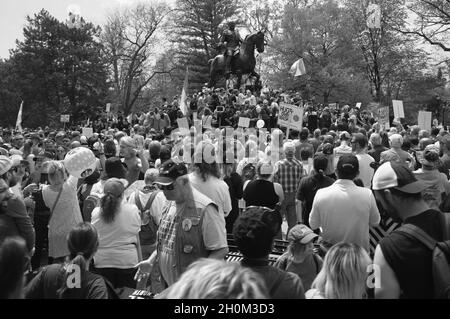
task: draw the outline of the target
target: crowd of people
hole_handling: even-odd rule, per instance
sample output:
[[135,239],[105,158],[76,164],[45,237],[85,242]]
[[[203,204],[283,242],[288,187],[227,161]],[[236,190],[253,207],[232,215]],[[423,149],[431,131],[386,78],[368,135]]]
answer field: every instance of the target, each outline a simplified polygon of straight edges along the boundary
[[[257,97],[250,91],[205,90],[189,98],[188,132],[177,129],[177,119],[184,117],[177,101],[153,108],[149,113],[100,117],[89,123],[93,130],[89,137],[82,134],[86,122],[67,130],[43,129],[16,131],[2,127],[0,143],[0,298],[116,298],[119,288],[147,289],[157,298],[247,298],[302,299],[433,298],[437,295],[432,266],[433,250],[415,236],[420,232],[435,242],[449,240],[450,224],[444,212],[450,211],[450,134],[444,128],[434,127],[429,131],[399,123],[388,129],[369,112],[347,106],[332,108],[303,102],[299,95],[264,88]],[[96,157],[96,169],[89,175],[79,179],[68,172],[63,160],[78,148],[88,148]],[[301,131],[280,129],[277,123],[280,102],[305,106],[304,127]],[[370,230],[385,225],[388,219],[395,224],[376,244],[371,243]],[[285,241],[287,249],[270,262],[274,241]],[[231,250],[230,237],[242,258],[239,262],[226,261]],[[239,117],[251,118],[249,129],[238,128]],[[255,128],[258,120],[264,120],[264,127]]]

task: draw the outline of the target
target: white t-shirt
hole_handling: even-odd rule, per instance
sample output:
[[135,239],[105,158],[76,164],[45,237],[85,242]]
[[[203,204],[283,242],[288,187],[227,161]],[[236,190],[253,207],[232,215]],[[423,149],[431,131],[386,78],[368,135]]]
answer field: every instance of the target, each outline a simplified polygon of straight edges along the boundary
[[369,226],[375,226],[379,224],[380,220],[380,215],[373,195],[370,189],[368,189],[356,186],[352,180],[337,180],[334,184],[329,187],[319,190],[315,195],[309,221],[312,230],[322,228],[322,236],[325,241],[332,244],[338,243],[342,241],[359,245],[364,248],[369,252]]
[[358,157],[359,166],[359,170],[360,172],[359,177],[363,182],[365,188],[371,188],[371,183],[374,173],[374,169],[369,165],[374,162],[375,162],[374,158],[369,155],[365,153],[361,153],[363,154],[356,154],[357,159]]
[[107,223],[100,217],[100,208],[96,207],[92,213],[92,224],[97,230],[99,238],[99,245],[98,250],[94,257],[94,263],[96,268],[111,268],[126,269],[133,268],[138,262],[137,245],[136,247],[138,233],[140,232],[141,220],[138,208],[134,205],[122,203],[112,223]]
[[198,174],[194,172],[189,174],[189,180],[192,186],[193,187],[200,192],[211,199],[218,207],[219,213],[224,214],[226,218],[232,209],[231,199],[228,186],[224,181],[217,178],[213,176],[209,176],[206,182]]
[[[161,217],[162,212],[164,208],[167,203],[167,200],[163,192],[160,191],[155,197],[149,210],[150,210],[150,214],[154,219],[157,225],[159,225]],[[144,193],[140,191],[139,194],[139,199],[141,203],[144,209],[152,193],[144,194]],[[134,193],[129,197],[128,202],[130,204],[135,205],[135,193]]]

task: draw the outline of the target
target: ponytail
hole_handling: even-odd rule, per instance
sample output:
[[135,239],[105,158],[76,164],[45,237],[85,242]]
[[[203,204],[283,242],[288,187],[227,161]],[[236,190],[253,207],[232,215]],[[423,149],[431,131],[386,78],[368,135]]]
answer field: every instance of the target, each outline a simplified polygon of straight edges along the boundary
[[[82,287],[69,287],[68,284],[71,283],[69,276],[78,273],[74,266],[79,268],[80,278],[75,278],[81,286],[84,274],[88,269],[86,260],[82,253],[78,253],[74,259],[70,260],[66,263],[62,269],[63,274],[62,277],[62,281],[60,287],[57,291],[57,295],[59,299],[68,299],[70,293],[72,298],[83,298],[78,294],[82,291],[76,289]],[[74,281],[73,284],[77,284]]]
[[118,210],[121,203],[121,199],[117,197],[110,193],[106,193],[101,199],[100,204],[100,211],[101,209],[100,215],[102,218],[106,223],[110,223],[114,222],[115,216]]

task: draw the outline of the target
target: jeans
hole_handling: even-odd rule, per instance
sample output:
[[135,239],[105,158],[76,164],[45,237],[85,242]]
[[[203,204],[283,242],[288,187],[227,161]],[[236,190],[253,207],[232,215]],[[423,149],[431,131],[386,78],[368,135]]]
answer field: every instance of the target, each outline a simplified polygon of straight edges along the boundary
[[282,203],[281,208],[281,212],[282,218],[286,218],[288,225],[288,229],[287,233],[289,233],[289,230],[295,226],[297,224],[296,203],[295,201],[296,195],[295,193],[284,193],[285,197]]

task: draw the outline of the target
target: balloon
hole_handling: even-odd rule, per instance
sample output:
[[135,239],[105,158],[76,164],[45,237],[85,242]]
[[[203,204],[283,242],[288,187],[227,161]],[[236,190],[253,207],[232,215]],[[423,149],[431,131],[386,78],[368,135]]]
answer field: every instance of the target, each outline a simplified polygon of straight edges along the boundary
[[82,147],[78,147],[70,151],[66,156],[64,160],[64,164],[69,174],[75,177],[79,178],[83,178],[87,177],[93,173],[96,168],[96,158],[94,154],[90,149]]
[[262,129],[265,125],[265,124],[264,120],[258,120],[256,126],[257,124],[257,128]]

